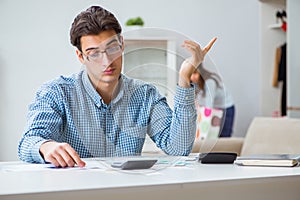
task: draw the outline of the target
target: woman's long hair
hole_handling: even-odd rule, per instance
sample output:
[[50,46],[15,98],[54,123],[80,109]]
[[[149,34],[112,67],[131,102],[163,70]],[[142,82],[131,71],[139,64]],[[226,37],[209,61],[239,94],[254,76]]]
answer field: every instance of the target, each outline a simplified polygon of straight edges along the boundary
[[[202,62],[196,69],[197,71],[200,75],[200,81],[198,83],[199,89],[203,91],[202,95],[205,96],[206,94],[205,85],[205,81],[209,79],[211,79],[215,81],[217,85],[217,87],[222,88],[222,80],[220,76],[217,73],[213,72],[210,71],[204,68]],[[198,92],[200,91],[195,91]]]

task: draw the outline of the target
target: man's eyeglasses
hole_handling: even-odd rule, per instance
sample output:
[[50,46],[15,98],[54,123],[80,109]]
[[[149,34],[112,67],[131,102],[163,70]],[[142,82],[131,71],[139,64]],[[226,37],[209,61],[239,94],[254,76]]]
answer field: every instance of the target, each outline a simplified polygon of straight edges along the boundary
[[111,44],[106,48],[107,49],[101,50],[98,46],[97,48],[93,48],[89,49],[87,54],[85,55],[82,51],[82,54],[86,57],[88,61],[97,62],[101,62],[105,54],[107,55],[109,59],[113,59],[113,60],[120,56],[122,51],[122,47],[120,43],[119,42],[115,42]]

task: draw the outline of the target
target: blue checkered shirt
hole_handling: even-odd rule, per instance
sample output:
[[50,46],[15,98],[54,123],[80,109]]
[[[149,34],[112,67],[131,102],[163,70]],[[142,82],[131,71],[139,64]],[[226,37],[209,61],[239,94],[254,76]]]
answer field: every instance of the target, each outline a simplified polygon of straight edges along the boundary
[[115,96],[109,105],[105,104],[101,97],[92,85],[85,70],[80,72],[69,77],[61,77],[43,85],[37,92],[35,100],[29,107],[28,120],[22,137],[19,144],[18,151],[19,158],[24,161],[30,162],[41,163],[45,162],[40,154],[39,149],[42,143],[51,140],[69,143],[77,152],[81,158],[94,157],[133,156],[141,154],[146,134],[155,142],[157,146],[167,154],[172,155],[188,155],[191,151],[195,135],[196,121],[196,113],[194,103],[194,88],[182,88],[177,86],[174,101],[174,111],[167,105],[166,98],[161,96],[158,91],[153,85],[121,75],[119,81],[117,91]]

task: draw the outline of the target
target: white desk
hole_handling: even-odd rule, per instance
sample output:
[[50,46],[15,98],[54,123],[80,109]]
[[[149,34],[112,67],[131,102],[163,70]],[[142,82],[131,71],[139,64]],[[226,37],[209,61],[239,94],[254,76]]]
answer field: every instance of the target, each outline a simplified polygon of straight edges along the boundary
[[[233,165],[205,165],[196,162],[190,165],[183,167],[169,167],[156,172],[143,174],[139,173],[124,173],[119,171],[109,170],[88,169],[84,170],[72,170],[56,169],[44,171],[12,171],[2,170],[8,166],[25,164],[20,162],[2,162],[0,165],[0,199],[29,199],[33,200],[38,199],[69,199],[73,200],[78,199],[140,199],[144,200],[173,199],[171,200],[179,199],[183,200],[192,199],[241,199],[245,200],[250,199],[300,199],[300,167],[288,168],[262,167],[245,167]],[[86,161],[88,166],[93,161]]]

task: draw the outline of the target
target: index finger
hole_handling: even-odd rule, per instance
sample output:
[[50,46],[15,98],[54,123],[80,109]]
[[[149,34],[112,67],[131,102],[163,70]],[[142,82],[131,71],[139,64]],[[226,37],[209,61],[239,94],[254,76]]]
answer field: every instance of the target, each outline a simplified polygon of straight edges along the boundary
[[209,51],[217,39],[218,38],[214,37],[203,50],[205,54]]
[[85,166],[85,162],[81,160],[81,159],[75,150],[70,146],[67,148],[66,149],[67,153],[68,152],[71,157],[79,167],[83,167]]

